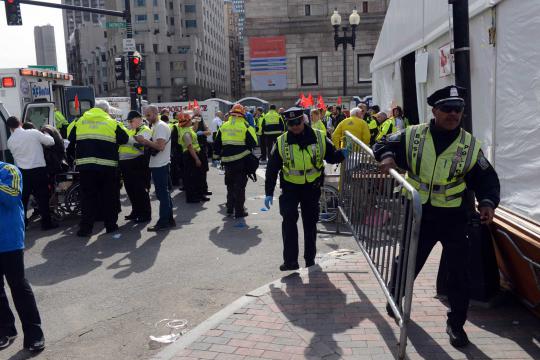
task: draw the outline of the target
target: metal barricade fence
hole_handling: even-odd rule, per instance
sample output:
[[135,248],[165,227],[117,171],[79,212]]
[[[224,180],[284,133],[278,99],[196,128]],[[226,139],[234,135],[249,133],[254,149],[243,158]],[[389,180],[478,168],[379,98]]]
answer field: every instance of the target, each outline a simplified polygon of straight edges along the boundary
[[398,347],[399,359],[404,358],[407,341],[407,326],[410,317],[418,240],[422,210],[419,194],[397,171],[393,170],[387,175],[380,172],[372,150],[347,130],[345,139],[351,155],[341,164],[340,194],[336,232],[340,232],[340,222],[348,226],[378,281],[391,307],[400,328],[400,337]]

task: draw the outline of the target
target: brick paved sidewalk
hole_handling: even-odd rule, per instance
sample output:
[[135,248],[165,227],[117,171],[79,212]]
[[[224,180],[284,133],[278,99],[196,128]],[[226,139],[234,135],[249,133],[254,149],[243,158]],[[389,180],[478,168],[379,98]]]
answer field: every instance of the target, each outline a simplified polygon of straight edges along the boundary
[[[174,345],[176,354],[155,358],[160,359],[220,359],[394,359],[399,331],[397,326],[385,311],[386,300],[362,255],[352,252],[334,257],[327,257],[321,268],[289,275],[248,295],[235,309],[228,309],[228,315],[213,319],[211,324],[203,324],[193,330],[192,338]],[[459,351],[450,346],[445,332],[446,308],[440,301],[434,298],[436,273],[441,247],[437,247],[415,285],[412,320],[407,353],[409,359],[540,359],[540,321],[512,300],[494,309],[471,308],[466,328],[472,344],[463,351]]]

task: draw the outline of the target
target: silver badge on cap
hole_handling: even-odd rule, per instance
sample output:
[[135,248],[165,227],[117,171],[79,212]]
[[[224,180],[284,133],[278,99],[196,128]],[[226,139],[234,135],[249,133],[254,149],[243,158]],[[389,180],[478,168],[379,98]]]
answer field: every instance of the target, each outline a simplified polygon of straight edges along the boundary
[[454,87],[453,86],[450,90],[450,96],[453,97],[458,97],[458,89]]

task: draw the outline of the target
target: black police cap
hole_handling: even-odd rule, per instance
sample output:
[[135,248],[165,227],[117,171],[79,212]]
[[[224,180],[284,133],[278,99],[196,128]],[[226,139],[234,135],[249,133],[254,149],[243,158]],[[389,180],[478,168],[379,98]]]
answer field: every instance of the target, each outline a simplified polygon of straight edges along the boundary
[[287,109],[283,114],[285,121],[293,120],[298,118],[303,117],[304,113],[304,109],[297,107],[294,107]]
[[465,100],[464,99],[467,91],[465,88],[453,85],[442,88],[436,91],[427,98],[427,101],[430,106],[435,107],[441,105],[445,103],[451,102],[464,104]]
[[133,119],[135,118],[142,117],[142,115],[137,111],[133,110],[128,113],[127,118],[128,121]]

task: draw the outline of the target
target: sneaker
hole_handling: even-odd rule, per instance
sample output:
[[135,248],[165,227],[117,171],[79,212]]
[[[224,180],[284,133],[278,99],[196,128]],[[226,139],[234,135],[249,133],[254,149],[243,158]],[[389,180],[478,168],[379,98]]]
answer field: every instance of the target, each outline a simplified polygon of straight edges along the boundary
[[35,341],[33,341],[29,346],[25,346],[26,349],[31,352],[39,352],[44,350],[45,348],[45,343],[43,339]]
[[293,263],[289,264],[285,263],[279,267],[280,271],[289,271],[298,270],[299,268],[299,264],[297,263]]
[[460,348],[467,346],[470,342],[467,335],[462,327],[458,328],[453,328],[452,326],[448,325],[446,331],[449,336],[450,343],[453,347]]
[[6,348],[11,345],[16,338],[18,336],[14,335],[16,336],[0,336],[0,349],[2,349]]

